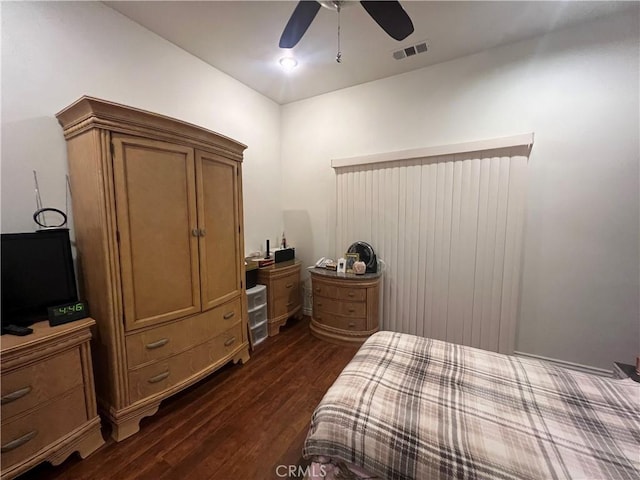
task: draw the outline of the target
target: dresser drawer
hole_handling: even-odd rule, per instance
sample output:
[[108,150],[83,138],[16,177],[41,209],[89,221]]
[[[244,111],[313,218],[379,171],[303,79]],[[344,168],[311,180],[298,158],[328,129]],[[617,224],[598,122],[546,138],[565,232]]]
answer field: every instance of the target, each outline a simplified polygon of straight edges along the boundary
[[273,309],[274,317],[278,317],[296,309],[300,304],[299,276],[297,272],[293,274],[275,281],[273,288],[273,296],[275,304]]
[[78,386],[83,384],[83,376],[79,348],[74,348],[33,364],[2,374],[1,381],[1,414],[3,421],[36,406]]
[[185,380],[222,359],[242,344],[242,323],[237,325],[205,343],[196,346],[188,350],[166,359],[158,361],[150,365],[129,371],[130,399],[132,403],[144,398],[163,391]]
[[315,297],[319,296],[327,298],[338,298],[338,289],[336,286],[328,285],[315,279],[313,281],[313,296]]
[[339,300],[354,301],[365,301],[367,296],[366,289],[360,288],[343,288],[339,289],[338,288],[337,297]]
[[273,298],[278,299],[290,298],[293,292],[297,292],[299,288],[299,276],[297,272],[288,276],[275,280],[273,283]]
[[366,325],[367,321],[366,318],[354,318],[346,317],[325,312],[316,312],[314,309],[313,319],[323,325],[346,331],[366,331]]
[[84,424],[87,420],[84,387],[80,386],[53,401],[45,404],[25,415],[14,417],[3,422],[1,432],[1,458],[3,470],[29,457]]
[[291,292],[290,296],[282,298],[282,297],[275,300],[275,304],[273,310],[275,319],[283,315],[286,315],[293,311],[300,306],[299,291],[300,290],[296,289]]
[[131,335],[126,337],[127,357],[128,368],[132,368],[151,361],[162,359],[189,349],[196,345],[204,342],[215,337],[241,321],[241,298],[232,301],[202,313],[165,325]]
[[350,317],[366,317],[366,303],[360,302],[353,302],[341,301],[320,297],[314,297],[313,302],[313,312],[324,312],[336,315],[340,315]]

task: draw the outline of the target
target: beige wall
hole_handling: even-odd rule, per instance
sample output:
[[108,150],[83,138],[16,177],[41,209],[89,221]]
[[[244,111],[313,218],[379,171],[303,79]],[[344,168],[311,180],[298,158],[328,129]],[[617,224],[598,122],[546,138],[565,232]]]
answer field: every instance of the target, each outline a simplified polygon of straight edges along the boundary
[[280,106],[98,2],[17,2],[2,2],[2,171],[2,232],[32,231],[37,227],[31,217],[36,208],[32,170],[37,170],[44,205],[65,209],[66,150],[62,132],[54,114],[85,94],[167,115],[214,130],[248,145],[244,163],[245,248],[248,252],[260,248],[267,231],[275,237],[282,228],[281,199],[278,193],[280,182]]
[[500,137],[534,131],[537,139],[531,156],[523,283],[517,350],[607,369],[615,359],[631,362],[640,349],[639,288],[639,181],[638,16],[604,20],[383,80],[373,82],[281,107],[99,3],[2,3],[2,28],[2,180],[2,232],[34,230],[31,215],[35,209],[32,170],[37,169],[45,204],[64,207],[65,144],[54,114],[84,93],[179,118],[215,130],[249,145],[244,164],[245,229],[246,251],[258,250],[268,236],[274,241],[283,226],[305,264],[345,248],[333,245],[332,198],[335,181],[330,159]]
[[[313,239],[299,253],[307,264],[321,256],[335,256],[345,251],[347,245],[333,245],[333,211],[331,202],[335,180],[330,159],[473,141],[535,132],[535,142],[529,164],[529,187],[522,294],[516,350],[571,362],[609,369],[615,359],[631,363],[640,350],[638,221],[639,217],[639,50],[638,15],[600,21],[397,76],[286,105],[283,109],[282,153],[285,223],[290,236]],[[297,220],[287,223],[287,211]]]

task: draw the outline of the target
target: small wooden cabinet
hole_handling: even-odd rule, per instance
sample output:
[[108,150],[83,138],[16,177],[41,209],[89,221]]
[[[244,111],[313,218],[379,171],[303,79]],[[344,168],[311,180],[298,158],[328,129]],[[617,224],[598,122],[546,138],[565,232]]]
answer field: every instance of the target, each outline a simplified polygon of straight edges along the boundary
[[379,326],[379,286],[381,277],[379,273],[362,275],[342,274],[322,269],[312,269],[311,273],[313,300],[313,313],[310,328],[312,333],[319,338],[340,343],[361,343],[378,330]]
[[268,267],[259,269],[258,274],[258,283],[267,286],[268,336],[274,336],[278,334],[280,327],[284,325],[289,318],[299,313],[301,309],[300,275],[301,265],[299,261],[293,260],[272,265]]
[[90,328],[95,322],[91,319],[85,319],[50,328],[48,322],[39,322],[32,326],[34,333],[23,337],[2,335],[0,352],[1,372],[1,445],[2,480],[11,479],[45,460],[57,466],[71,454],[77,450],[83,459],[104,444],[100,428],[100,419],[97,412],[89,342],[91,337]]

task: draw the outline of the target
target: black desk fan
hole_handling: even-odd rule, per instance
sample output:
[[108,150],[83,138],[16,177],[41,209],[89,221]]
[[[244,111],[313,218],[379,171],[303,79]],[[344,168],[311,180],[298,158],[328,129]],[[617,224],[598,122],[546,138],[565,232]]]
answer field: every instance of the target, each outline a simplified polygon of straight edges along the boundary
[[377,273],[378,269],[378,263],[376,255],[371,245],[365,242],[361,241],[357,241],[348,248],[347,253],[359,253],[359,260],[366,264],[366,273]]

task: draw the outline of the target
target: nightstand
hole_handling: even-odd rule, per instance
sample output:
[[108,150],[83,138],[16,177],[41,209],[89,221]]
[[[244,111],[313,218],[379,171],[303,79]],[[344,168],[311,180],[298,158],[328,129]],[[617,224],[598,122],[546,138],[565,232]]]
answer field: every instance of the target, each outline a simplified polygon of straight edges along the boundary
[[302,305],[300,291],[300,279],[301,263],[297,260],[292,260],[275,264],[258,270],[258,283],[266,286],[267,292],[268,336],[278,335],[280,329],[287,321],[291,317],[295,315],[299,315]]
[[637,382],[640,382],[640,375],[637,374],[633,365],[621,363],[622,362],[614,362],[613,374],[614,378],[624,379],[626,378],[630,378]]
[[311,333],[317,337],[334,343],[361,344],[371,335],[378,331],[380,311],[379,304],[379,296],[381,272],[358,275],[347,273],[339,273],[319,268],[309,269],[311,275],[313,298],[313,313],[310,326]]

